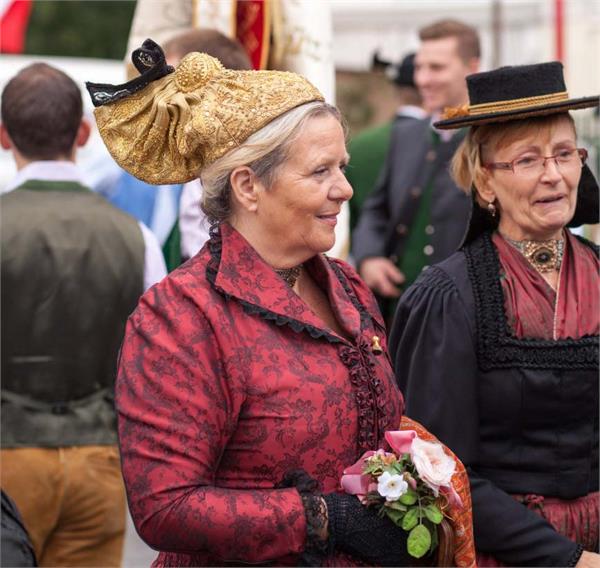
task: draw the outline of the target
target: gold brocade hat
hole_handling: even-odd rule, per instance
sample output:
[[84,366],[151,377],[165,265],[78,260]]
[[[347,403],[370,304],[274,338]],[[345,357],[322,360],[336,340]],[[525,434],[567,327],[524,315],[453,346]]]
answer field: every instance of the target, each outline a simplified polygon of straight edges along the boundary
[[297,74],[279,71],[237,71],[225,69],[217,59],[202,53],[192,53],[183,58],[176,70],[166,64],[164,53],[156,43],[148,38],[132,55],[133,64],[142,75],[122,85],[85,83],[94,103],[97,124],[104,142],[116,162],[134,176],[150,184],[184,183],[198,177],[199,171],[245,141],[248,137],[279,116],[296,107],[312,101],[323,101],[324,97],[309,81]]

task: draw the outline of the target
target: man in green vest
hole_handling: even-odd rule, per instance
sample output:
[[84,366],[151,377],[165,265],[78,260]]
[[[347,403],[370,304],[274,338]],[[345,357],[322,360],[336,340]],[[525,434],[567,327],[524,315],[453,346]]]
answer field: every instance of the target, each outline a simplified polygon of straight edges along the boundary
[[11,79],[2,93],[0,136],[1,146],[12,153],[19,173],[0,198],[1,244],[1,394],[2,488],[16,503],[28,531],[40,566],[120,566],[125,525],[125,495],[120,471],[113,392],[117,356],[126,320],[146,287],[166,274],[159,245],[148,229],[86,188],[75,162],[76,149],[86,143],[91,129],[83,118],[80,88],[64,72],[39,62],[24,69]]

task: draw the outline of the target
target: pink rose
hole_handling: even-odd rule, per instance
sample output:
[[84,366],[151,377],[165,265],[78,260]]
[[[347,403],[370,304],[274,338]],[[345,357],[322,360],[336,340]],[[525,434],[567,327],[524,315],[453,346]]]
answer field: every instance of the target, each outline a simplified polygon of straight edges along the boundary
[[412,442],[410,451],[412,460],[421,478],[433,491],[437,498],[440,487],[451,488],[451,479],[455,471],[456,463],[454,459],[446,454],[441,444],[422,440],[416,436]]

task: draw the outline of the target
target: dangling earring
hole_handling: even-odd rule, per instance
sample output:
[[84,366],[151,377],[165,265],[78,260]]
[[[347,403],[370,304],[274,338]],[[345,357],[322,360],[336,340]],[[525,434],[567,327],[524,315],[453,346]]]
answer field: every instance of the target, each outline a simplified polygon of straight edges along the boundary
[[493,202],[494,201],[490,201],[487,206],[487,209],[492,218],[495,218],[497,213],[497,209]]

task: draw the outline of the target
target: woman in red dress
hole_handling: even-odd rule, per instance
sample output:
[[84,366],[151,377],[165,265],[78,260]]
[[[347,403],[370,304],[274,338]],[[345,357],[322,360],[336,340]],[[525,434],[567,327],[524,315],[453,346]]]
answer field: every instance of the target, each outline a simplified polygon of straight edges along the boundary
[[132,517],[143,540],[160,551],[154,566],[187,566],[233,564],[312,564],[347,565],[359,562],[400,565],[407,561],[405,532],[360,504],[355,497],[336,493],[343,470],[367,450],[381,446],[385,430],[397,429],[404,407],[388,358],[384,325],[372,295],[349,265],[322,255],[334,244],[334,227],[341,206],[353,194],[343,172],[348,160],[341,117],[305,79],[290,73],[229,71],[205,54],[190,54],[172,73],[156,44],[147,43],[133,55],[141,77],[122,86],[89,85],[101,134],[116,160],[135,175],[153,183],[182,183],[201,173],[204,190],[203,209],[214,223],[210,241],[197,255],[150,290],[130,317],[120,359],[116,393],[123,470]]

